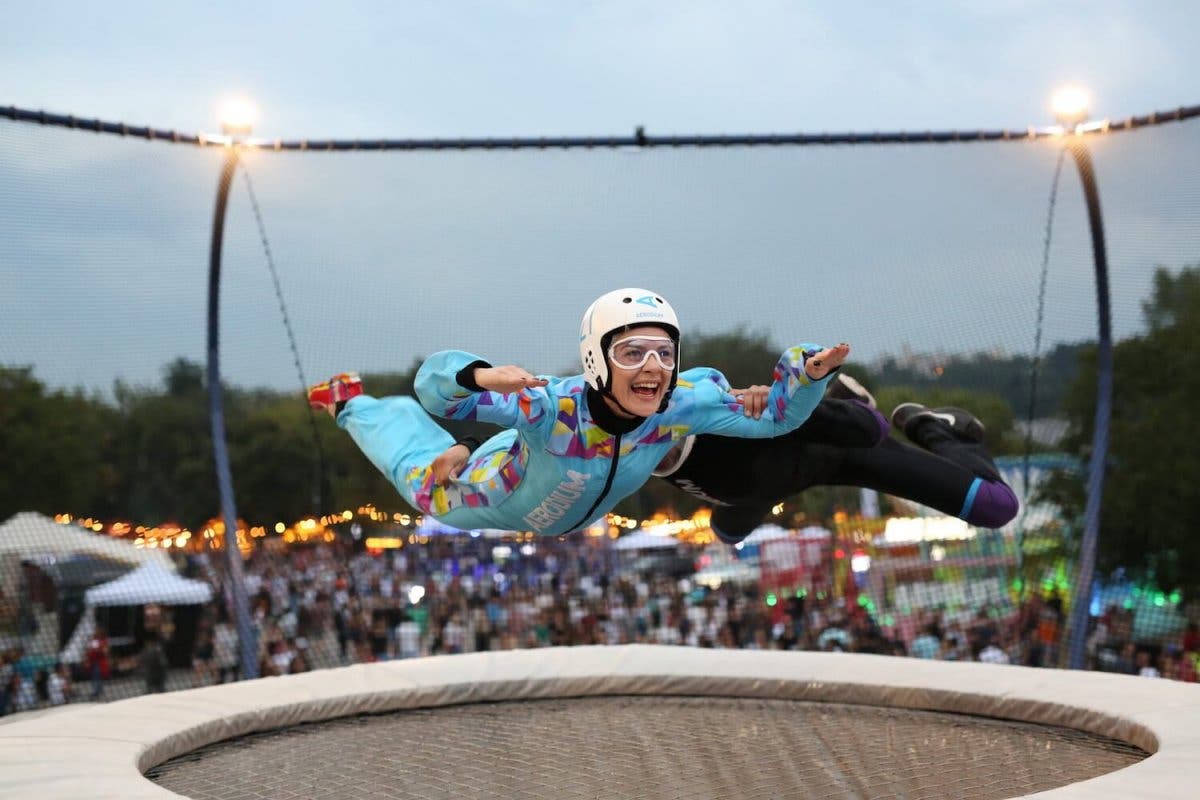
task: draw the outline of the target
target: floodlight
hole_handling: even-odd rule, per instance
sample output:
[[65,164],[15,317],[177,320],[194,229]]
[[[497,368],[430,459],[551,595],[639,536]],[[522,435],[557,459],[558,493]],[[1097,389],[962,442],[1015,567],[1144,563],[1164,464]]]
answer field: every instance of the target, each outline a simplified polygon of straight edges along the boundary
[[223,133],[230,136],[247,136],[251,131],[257,115],[256,107],[247,99],[242,97],[233,97],[221,104],[220,115]]
[[1091,99],[1088,92],[1079,86],[1071,85],[1060,88],[1051,98],[1051,107],[1057,121],[1066,128],[1073,128],[1087,119]]

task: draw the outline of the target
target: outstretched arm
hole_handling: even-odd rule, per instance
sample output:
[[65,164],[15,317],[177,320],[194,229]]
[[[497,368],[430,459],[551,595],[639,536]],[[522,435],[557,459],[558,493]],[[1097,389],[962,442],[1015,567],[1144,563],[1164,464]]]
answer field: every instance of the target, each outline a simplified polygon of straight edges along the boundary
[[[827,396],[817,404],[810,417],[788,437],[798,442],[833,446],[860,448],[877,446],[887,437],[890,427],[886,419],[876,411],[865,404],[848,400],[834,399]],[[745,416],[759,419],[766,410],[770,386],[754,385],[743,389],[731,389],[731,394],[741,402]]]
[[764,411],[758,418],[746,413],[743,405],[745,397],[739,400],[722,374],[715,370],[689,370],[697,407],[690,433],[710,433],[736,437],[767,438],[781,435],[797,428],[807,419],[822,397],[828,379],[846,359],[850,351],[850,346],[844,343],[832,348],[805,346],[791,348],[782,355],[775,368],[773,382],[767,394]]
[[427,358],[418,371],[413,386],[420,402],[430,413],[450,419],[483,421],[507,427],[529,430],[536,429],[553,417],[554,400],[547,391],[549,380],[536,377],[518,366],[494,367],[483,359],[462,351],[442,351]]

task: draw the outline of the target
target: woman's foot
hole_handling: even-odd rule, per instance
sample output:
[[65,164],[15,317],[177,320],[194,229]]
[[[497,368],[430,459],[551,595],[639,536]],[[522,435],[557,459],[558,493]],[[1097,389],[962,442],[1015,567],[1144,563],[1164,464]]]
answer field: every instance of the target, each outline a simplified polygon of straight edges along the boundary
[[333,377],[329,380],[310,387],[307,392],[309,404],[313,409],[326,411],[334,418],[347,401],[361,394],[363,390],[361,379],[357,373],[343,373]]
[[936,420],[948,426],[957,434],[973,442],[980,443],[984,442],[985,430],[984,425],[976,416],[965,410],[953,407],[939,407],[932,410],[921,404],[913,402],[899,404],[892,412],[892,424],[903,431],[908,438],[916,443],[920,443],[915,436],[918,426],[927,420]]
[[827,398],[842,400],[855,400],[860,402],[872,409],[876,409],[876,401],[869,391],[858,381],[844,372],[840,372],[830,383],[826,394]]

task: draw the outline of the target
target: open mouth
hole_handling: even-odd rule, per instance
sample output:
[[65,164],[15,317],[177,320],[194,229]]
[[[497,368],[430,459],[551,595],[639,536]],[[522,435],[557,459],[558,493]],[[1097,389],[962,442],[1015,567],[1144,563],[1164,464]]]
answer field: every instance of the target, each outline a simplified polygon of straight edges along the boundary
[[640,398],[647,399],[655,398],[661,384],[657,381],[640,381],[632,384],[632,391],[634,395]]

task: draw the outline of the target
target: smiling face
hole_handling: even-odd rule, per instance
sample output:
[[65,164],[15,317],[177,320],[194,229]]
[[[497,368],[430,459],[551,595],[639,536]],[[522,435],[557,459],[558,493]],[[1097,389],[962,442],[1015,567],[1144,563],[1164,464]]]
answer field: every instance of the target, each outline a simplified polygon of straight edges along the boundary
[[656,413],[669,387],[676,355],[675,344],[663,329],[651,326],[639,326],[615,335],[607,353],[612,397],[621,405],[613,410],[619,414],[646,417]]

